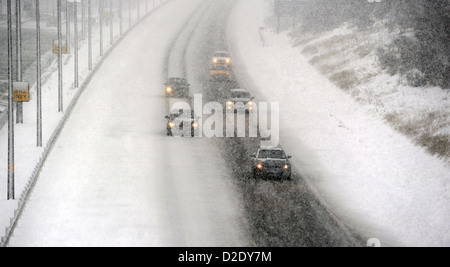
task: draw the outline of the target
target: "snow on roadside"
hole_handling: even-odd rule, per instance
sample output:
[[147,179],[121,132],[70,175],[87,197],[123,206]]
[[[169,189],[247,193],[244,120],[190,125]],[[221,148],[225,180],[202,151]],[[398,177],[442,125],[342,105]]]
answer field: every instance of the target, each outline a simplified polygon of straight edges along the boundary
[[[310,180],[337,215],[367,238],[378,237],[384,245],[430,246],[450,246],[450,168],[447,162],[429,154],[423,148],[413,145],[410,140],[392,129],[368,109],[355,101],[316,70],[303,55],[291,46],[287,32],[277,35],[265,31],[267,47],[263,47],[259,34],[259,28],[264,26],[264,19],[268,8],[265,0],[239,2],[230,20],[229,31],[230,46],[235,60],[234,71],[240,84],[245,85],[260,100],[280,102],[281,120],[281,145],[294,156],[293,160],[306,178]],[[252,16],[248,16],[248,10],[252,10]]]
[[[18,201],[36,165],[43,153],[45,149],[36,147],[36,89],[34,85],[30,90],[31,97],[31,101],[24,104],[24,124],[19,125],[15,124],[15,200],[6,201],[7,191],[7,171],[8,129],[7,125],[0,130],[0,151],[4,151],[0,156],[0,162],[4,162],[0,169],[0,236],[3,237],[5,227],[8,227],[18,205]],[[57,62],[55,61],[43,75],[42,94],[43,116],[43,144],[45,146],[62,118],[63,114],[58,112],[58,83]],[[64,107],[68,107],[74,96],[75,96],[79,88],[74,88],[74,57],[71,55],[63,55],[63,81]],[[79,64],[80,86],[90,72],[88,69],[88,45],[87,40],[80,43],[79,52]],[[100,61],[99,36],[99,29],[94,27],[93,32],[93,62],[94,66]],[[110,33],[108,24],[104,29],[104,52],[110,47],[109,42]],[[114,36],[118,39],[119,31],[119,24],[117,21],[114,26]],[[124,23],[124,30],[127,30],[128,25]],[[140,10],[145,10],[145,5],[143,4]]]

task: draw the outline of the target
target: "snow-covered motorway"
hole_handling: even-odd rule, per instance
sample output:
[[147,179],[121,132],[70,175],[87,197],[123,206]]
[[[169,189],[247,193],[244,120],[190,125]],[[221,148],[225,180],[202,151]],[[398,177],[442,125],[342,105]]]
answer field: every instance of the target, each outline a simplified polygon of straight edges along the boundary
[[191,95],[203,94],[203,102],[220,100],[223,86],[240,86],[237,82],[228,85],[209,82],[208,69],[211,53],[220,50],[228,50],[227,24],[237,0],[171,0],[141,23],[112,53],[89,85],[64,128],[48,158],[11,239],[9,246],[274,246],[346,246],[359,245],[359,238],[315,198],[299,173],[295,170],[293,182],[254,181],[250,178],[250,156],[258,147],[260,139],[256,138],[170,138],[165,135],[166,116],[172,103],[164,97],[163,84],[168,76],[186,76],[191,84]]
[[249,245],[241,198],[232,182],[231,173],[226,166],[219,150],[212,141],[188,138],[178,139],[165,137],[165,116],[168,111],[162,88],[165,78],[169,48],[186,23],[200,15],[196,10],[207,2],[203,0],[184,1],[172,0],[141,23],[113,52],[88,87],[66,125],[44,167],[38,181],[9,243],[10,246],[242,246]]

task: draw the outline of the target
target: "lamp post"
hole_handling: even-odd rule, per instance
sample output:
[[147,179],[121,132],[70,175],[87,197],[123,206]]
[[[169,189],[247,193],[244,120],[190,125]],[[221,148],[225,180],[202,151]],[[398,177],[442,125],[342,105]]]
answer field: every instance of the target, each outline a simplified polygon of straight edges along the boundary
[[13,101],[13,78],[12,39],[12,9],[11,0],[7,0],[7,21],[8,27],[7,31],[7,35],[8,63],[8,169],[7,196],[7,200],[12,200],[15,198],[14,187],[14,129],[14,124]]
[[70,24],[70,17],[69,8],[70,8],[69,4],[69,0],[66,0],[66,37],[67,53],[70,53],[70,47],[71,47],[70,43],[71,39]]
[[87,0],[88,2],[88,64],[89,70],[92,70],[92,11],[91,0]]
[[41,50],[40,37],[40,5],[39,1],[41,0],[36,0],[36,49],[37,67],[36,65],[37,71],[37,78],[36,82],[37,94],[37,147],[42,147],[42,116],[41,87],[41,53],[40,48]]
[[[22,81],[23,77],[22,70],[22,33],[21,4],[21,0],[16,0],[16,6],[15,10],[16,20],[16,51],[17,69],[16,67],[17,73],[17,81]],[[16,123],[23,123],[23,103],[21,102],[17,102],[16,105]]]
[[79,77],[78,70],[79,66],[78,53],[79,53],[78,48],[78,6],[77,1],[74,1],[73,4],[74,25],[74,76],[74,87],[77,88],[79,87]]
[[120,36],[124,35],[123,34],[123,20],[122,5],[122,0],[119,0],[119,14],[120,24],[119,22],[120,26]]
[[110,45],[114,44],[113,43],[114,37],[113,20],[113,0],[109,0],[110,2],[110,6],[109,10],[110,16],[109,18],[110,22]]
[[57,0],[57,16],[58,16],[57,20],[58,36],[58,112],[63,112],[63,87],[62,60],[62,30],[61,5],[61,1],[63,0]]
[[103,16],[103,0],[100,0],[99,3],[99,8],[100,22],[99,20],[100,28],[100,56],[103,56],[103,23],[104,25]]

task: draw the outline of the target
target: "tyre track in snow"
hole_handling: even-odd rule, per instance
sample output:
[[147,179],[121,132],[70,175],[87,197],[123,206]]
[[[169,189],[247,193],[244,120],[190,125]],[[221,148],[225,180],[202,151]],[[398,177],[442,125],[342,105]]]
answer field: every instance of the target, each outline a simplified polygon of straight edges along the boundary
[[[204,0],[189,18],[173,40],[171,44],[167,49],[165,63],[162,75],[162,79],[166,80],[170,77],[186,77],[188,67],[185,59],[188,46],[192,41],[194,33],[206,16],[213,5],[215,1]],[[196,212],[202,214],[191,223],[203,224],[202,219],[209,221],[216,221],[215,230],[208,229],[211,235],[218,236],[222,235],[222,244],[228,245],[233,244],[238,246],[247,245],[250,238],[247,232],[247,224],[244,218],[239,216],[234,224],[240,229],[242,235],[236,240],[231,240],[237,236],[232,228],[229,234],[225,233],[230,226],[221,225],[219,219],[214,217],[218,215],[215,210],[221,207],[212,207],[211,205],[202,212],[200,206]],[[183,186],[179,184],[180,179],[178,178],[184,175],[176,168],[172,165],[168,164],[166,168],[170,169],[165,177],[166,189],[182,193],[174,195],[171,201],[172,205],[178,205],[178,211],[184,210],[184,214],[178,214],[172,213],[173,219],[171,223],[175,229],[178,228],[178,234],[196,236],[194,227],[181,229],[177,222],[190,217],[189,212],[196,208],[184,203],[189,200],[183,197]],[[176,158],[178,153],[185,154],[182,150],[187,148],[182,144],[178,143],[168,142],[168,146],[164,153],[164,158]],[[188,143],[197,142],[192,149],[202,148],[209,145],[214,146],[214,144],[208,140],[197,140],[187,137],[180,140],[174,140],[184,143]],[[166,108],[167,114],[169,114],[172,106],[175,102],[186,102],[192,105],[192,93],[188,99],[172,98],[167,98],[163,96]],[[190,184],[185,184],[189,191],[201,194],[205,193],[197,183],[203,179],[196,179]],[[232,202],[237,203],[243,202],[239,199],[233,199]],[[161,84],[161,92],[164,96],[164,88]],[[213,155],[201,155],[201,157],[210,157]],[[165,127],[161,134],[165,136]],[[177,164],[176,159],[172,164]],[[189,245],[189,243],[184,242],[184,245]],[[181,162],[184,159],[179,157]],[[168,137],[167,138],[174,139],[174,137]],[[192,153],[197,156],[198,153]],[[228,175],[230,179],[232,175]]]
[[[257,181],[251,179],[250,168],[251,164],[250,155],[259,148],[261,138],[218,138],[213,140],[221,150],[227,166],[232,170],[237,185],[244,200],[245,210],[253,241],[256,246],[311,246],[315,247],[332,246],[356,246],[363,245],[362,239],[357,234],[352,232],[321,202],[303,177],[297,165],[293,164],[293,182]],[[228,50],[227,28],[228,20],[236,1],[222,0],[217,0],[212,12],[200,23],[203,27],[197,28],[189,49],[188,75],[189,81],[200,89],[195,92],[203,94],[203,103],[211,101],[220,101],[223,97],[223,91],[232,88],[239,88],[239,84],[235,81],[229,84],[209,83],[208,70],[210,57],[214,51]],[[258,88],[246,88],[252,91]]]

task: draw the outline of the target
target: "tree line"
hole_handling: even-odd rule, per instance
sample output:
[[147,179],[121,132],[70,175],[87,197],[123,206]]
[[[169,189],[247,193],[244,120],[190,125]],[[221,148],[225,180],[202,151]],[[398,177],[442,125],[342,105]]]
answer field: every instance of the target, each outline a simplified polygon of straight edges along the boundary
[[397,37],[392,43],[378,49],[377,53],[381,63],[391,74],[399,73],[406,76],[411,85],[416,86],[433,85],[448,89],[450,85],[450,0],[382,0],[382,2],[376,2],[364,0],[298,0],[300,4],[296,13],[304,31],[324,31],[333,29],[345,23],[356,26],[362,29],[373,26],[375,22],[382,20],[386,22],[390,29],[400,31]]

